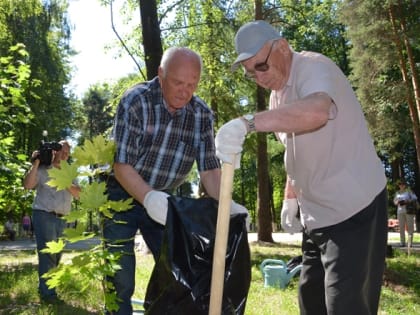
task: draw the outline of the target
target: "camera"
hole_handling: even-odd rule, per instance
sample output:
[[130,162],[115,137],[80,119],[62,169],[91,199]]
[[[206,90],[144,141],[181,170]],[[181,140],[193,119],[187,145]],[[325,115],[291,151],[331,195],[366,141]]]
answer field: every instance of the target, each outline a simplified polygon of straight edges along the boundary
[[40,165],[50,166],[52,162],[53,152],[54,151],[59,151],[62,149],[62,145],[60,143],[56,142],[48,142],[47,139],[48,132],[44,129],[43,134],[44,140],[41,141],[38,151],[38,155],[33,159],[39,159],[40,161]]
[[56,142],[49,142],[41,141],[41,143],[39,149],[38,148],[39,153],[37,157],[40,161],[40,165],[44,165],[47,166],[51,165],[52,161],[52,151],[59,151],[62,149],[62,145],[60,143]]

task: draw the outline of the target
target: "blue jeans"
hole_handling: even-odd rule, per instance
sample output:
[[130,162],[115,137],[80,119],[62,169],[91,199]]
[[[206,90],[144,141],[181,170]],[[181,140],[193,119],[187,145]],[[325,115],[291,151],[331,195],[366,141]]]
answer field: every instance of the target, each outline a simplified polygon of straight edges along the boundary
[[[134,250],[135,236],[139,228],[144,240],[156,260],[159,256],[164,230],[164,226],[157,223],[148,216],[143,206],[134,200],[133,206],[130,210],[121,212],[113,212],[113,219],[105,218],[104,221],[103,234],[108,251],[122,254],[119,263],[121,269],[117,271],[113,277],[107,277],[107,280],[113,284],[117,295],[119,310],[112,313],[108,312],[107,314],[124,315],[131,315],[133,311],[131,302],[131,298],[134,292],[135,286],[135,278],[136,260]],[[110,178],[107,184],[107,191],[109,200],[124,200],[130,197],[128,194],[114,179]]]
[[42,299],[56,296],[56,291],[47,287],[46,280],[41,276],[51,269],[58,266],[61,258],[61,253],[55,254],[48,254],[39,252],[46,247],[46,243],[52,241],[57,241],[59,237],[61,237],[65,225],[65,221],[54,214],[48,213],[49,212],[33,209],[33,224],[36,240],[38,257],[39,267],[38,265],[39,285],[39,293]]

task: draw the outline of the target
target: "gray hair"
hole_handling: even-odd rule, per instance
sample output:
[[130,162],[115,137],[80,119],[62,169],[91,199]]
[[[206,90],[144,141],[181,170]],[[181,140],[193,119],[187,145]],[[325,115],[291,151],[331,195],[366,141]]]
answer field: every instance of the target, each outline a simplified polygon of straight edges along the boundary
[[203,67],[203,62],[201,56],[196,52],[188,48],[184,47],[169,47],[163,54],[160,64],[163,74],[163,76],[166,76],[166,73],[168,66],[173,60],[176,56],[181,55],[187,56],[198,61],[200,68],[200,73]]

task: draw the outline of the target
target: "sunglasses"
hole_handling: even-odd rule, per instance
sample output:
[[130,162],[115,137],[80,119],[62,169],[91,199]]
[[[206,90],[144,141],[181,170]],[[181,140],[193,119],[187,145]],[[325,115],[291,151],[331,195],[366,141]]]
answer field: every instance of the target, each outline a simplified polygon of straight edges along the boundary
[[254,67],[254,69],[255,71],[251,72],[245,70],[245,72],[244,74],[246,78],[251,79],[255,79],[256,75],[256,71],[257,71],[260,72],[264,72],[268,71],[270,67],[267,63],[272,51],[273,46],[276,41],[273,41],[271,45],[270,49],[266,58],[264,62],[255,64]]

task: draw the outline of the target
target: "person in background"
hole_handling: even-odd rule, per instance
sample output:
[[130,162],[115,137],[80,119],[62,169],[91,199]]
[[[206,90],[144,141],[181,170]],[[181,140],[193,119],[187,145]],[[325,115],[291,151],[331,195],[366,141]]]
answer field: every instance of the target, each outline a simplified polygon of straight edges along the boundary
[[31,219],[30,217],[26,212],[22,219],[22,229],[23,227],[24,235],[27,237],[31,237],[31,231],[32,229],[31,224]]
[[411,202],[417,205],[417,198],[415,194],[409,189],[404,181],[400,181],[398,184],[399,188],[394,197],[393,201],[397,208],[397,216],[399,224],[400,240],[400,246],[402,247],[406,246],[406,239],[405,234],[407,229],[408,237],[408,241],[411,247],[413,241],[414,225],[414,221],[415,213],[408,213],[407,205]]
[[[118,298],[118,310],[112,314],[132,314],[131,298],[135,287],[135,269],[134,238],[139,228],[146,244],[156,260],[158,258],[163,237],[168,206],[168,193],[183,183],[195,163],[197,167],[202,185],[209,196],[218,200],[221,170],[219,161],[215,153],[213,125],[213,113],[204,101],[194,94],[198,86],[202,68],[202,59],[196,52],[184,47],[172,47],[164,52],[158,71],[158,76],[150,81],[138,84],[127,90],[120,101],[116,113],[113,131],[113,137],[116,144],[116,153],[112,174],[107,179],[107,191],[109,200],[124,200],[131,197],[135,200],[133,206],[129,211],[115,212],[112,219],[105,219],[103,234],[109,251],[123,254],[119,261],[121,268],[110,280],[113,284]],[[232,201],[231,213],[248,213],[244,207]]]
[[7,236],[11,241],[15,241],[16,237],[16,233],[13,220],[10,217],[6,222],[4,226]]
[[53,151],[52,160],[51,165],[40,165],[39,153],[38,150],[33,152],[32,157],[32,166],[24,178],[23,184],[25,189],[36,189],[36,192],[32,207],[32,221],[36,240],[39,264],[38,268],[39,282],[38,290],[42,301],[46,303],[57,303],[61,302],[58,298],[55,290],[47,287],[46,280],[41,276],[60,263],[61,253],[57,254],[41,253],[41,250],[47,247],[46,243],[53,241],[57,241],[62,235],[65,224],[64,216],[70,212],[72,199],[79,197],[80,187],[75,183],[66,190],[57,190],[46,183],[51,179],[48,174],[48,170],[52,168],[60,168],[60,162],[69,160],[70,146],[66,140],[60,141],[61,147],[60,151]]
[[[289,233],[302,232],[302,266],[299,284],[299,306],[301,315],[372,315],[377,314],[386,254],[387,236],[387,203],[386,180],[383,166],[376,153],[361,107],[351,86],[343,73],[329,58],[314,52],[295,52],[284,38],[266,21],[255,21],[242,25],[235,37],[235,45],[238,55],[233,65],[233,71],[241,64],[247,77],[259,85],[270,90],[269,110],[233,119],[221,127],[217,133],[215,142],[218,156],[225,162],[231,162],[231,154],[240,154],[247,132],[274,132],[279,140],[285,145],[285,165],[287,173],[281,219],[282,228]],[[296,217],[300,208],[300,218]]]

